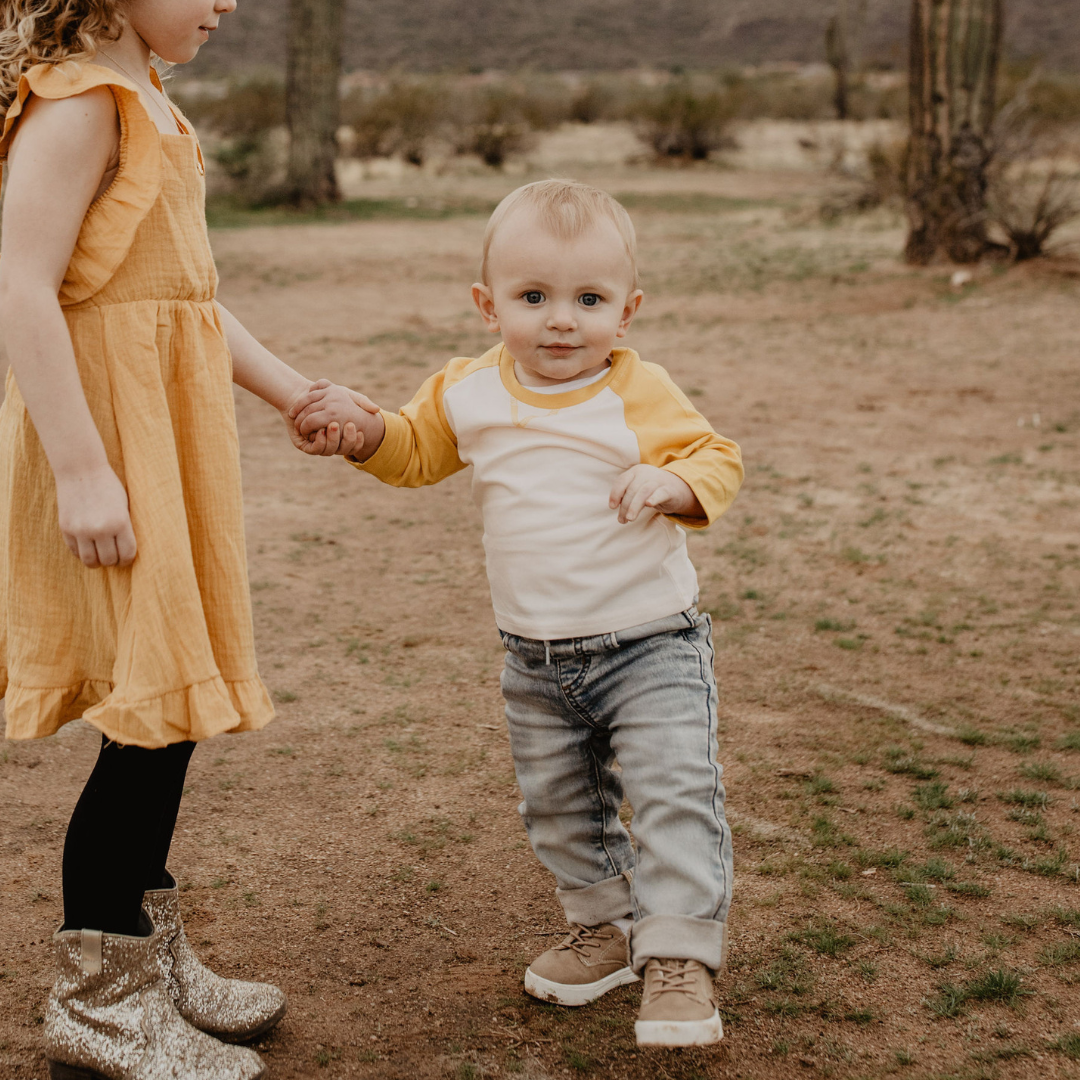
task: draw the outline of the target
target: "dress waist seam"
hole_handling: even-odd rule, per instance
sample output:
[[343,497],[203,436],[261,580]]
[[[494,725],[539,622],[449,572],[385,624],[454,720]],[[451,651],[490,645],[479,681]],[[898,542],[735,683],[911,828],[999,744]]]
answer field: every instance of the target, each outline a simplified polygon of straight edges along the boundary
[[170,298],[146,297],[125,301],[108,301],[104,302],[89,300],[66,305],[61,302],[61,307],[64,312],[92,310],[110,307],[119,307],[145,304],[183,306],[202,306],[214,303],[216,298],[214,295],[200,299],[192,298]]

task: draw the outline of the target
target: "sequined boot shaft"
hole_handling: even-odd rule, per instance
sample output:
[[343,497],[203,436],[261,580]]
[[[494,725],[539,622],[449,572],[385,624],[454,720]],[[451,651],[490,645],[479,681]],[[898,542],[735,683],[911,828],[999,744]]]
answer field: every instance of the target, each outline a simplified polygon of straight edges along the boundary
[[45,1050],[53,1080],[259,1080],[266,1076],[265,1066],[252,1050],[225,1045],[195,1029],[181,1017],[167,991],[157,962],[158,934],[138,937],[87,931],[60,931],[53,937],[58,973],[47,1007],[44,1031]]
[[275,985],[237,980],[220,977],[200,962],[187,939],[180,912],[177,885],[169,874],[170,887],[146,891],[142,903],[159,932],[157,951],[158,962],[168,991],[181,1015],[196,1028],[226,1042],[242,1042],[257,1038],[278,1023],[285,1014],[287,1006],[285,994]]

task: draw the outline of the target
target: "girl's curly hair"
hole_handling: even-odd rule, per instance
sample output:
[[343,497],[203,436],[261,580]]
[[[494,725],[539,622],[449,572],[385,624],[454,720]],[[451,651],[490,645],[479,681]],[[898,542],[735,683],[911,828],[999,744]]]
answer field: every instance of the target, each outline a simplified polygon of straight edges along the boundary
[[5,115],[16,97],[21,75],[36,64],[92,59],[101,43],[117,40],[123,28],[119,0],[3,0],[0,4],[0,121]]

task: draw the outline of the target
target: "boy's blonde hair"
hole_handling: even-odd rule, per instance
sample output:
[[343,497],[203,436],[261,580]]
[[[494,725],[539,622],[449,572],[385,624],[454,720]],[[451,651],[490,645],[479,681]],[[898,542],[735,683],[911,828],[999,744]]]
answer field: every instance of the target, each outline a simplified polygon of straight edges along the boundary
[[119,0],[0,0],[0,123],[16,97],[21,76],[36,64],[92,59],[101,43],[116,41],[123,27]]
[[603,217],[612,221],[622,238],[631,267],[634,289],[638,286],[637,252],[636,235],[633,224],[625,208],[609,194],[599,189],[571,180],[549,179],[528,184],[514,190],[501,201],[490,217],[484,234],[480,281],[488,285],[488,266],[491,243],[500,225],[517,209],[524,206],[535,210],[546,227],[559,239],[576,239]]

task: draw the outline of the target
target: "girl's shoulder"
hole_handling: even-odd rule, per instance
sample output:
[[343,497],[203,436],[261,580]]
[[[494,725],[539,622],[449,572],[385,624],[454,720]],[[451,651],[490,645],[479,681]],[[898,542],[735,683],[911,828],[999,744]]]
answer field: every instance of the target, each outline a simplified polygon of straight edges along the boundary
[[45,111],[53,113],[57,124],[62,124],[70,111],[73,122],[78,114],[83,121],[104,127],[114,127],[118,110],[123,110],[126,99],[137,98],[139,92],[128,80],[107,68],[87,62],[68,61],[60,64],[39,64],[27,70],[21,78],[17,96],[6,114],[0,138],[0,160],[6,159],[20,121],[36,110],[39,102],[59,102],[81,97],[79,110],[65,108]]

